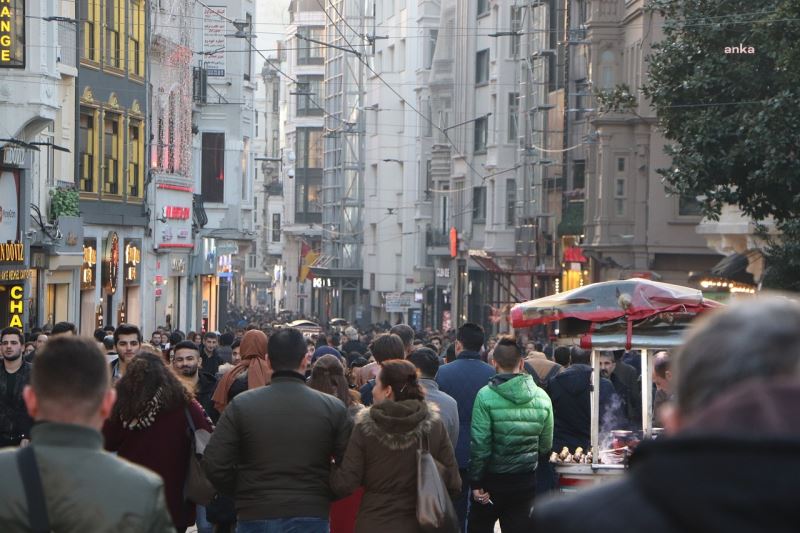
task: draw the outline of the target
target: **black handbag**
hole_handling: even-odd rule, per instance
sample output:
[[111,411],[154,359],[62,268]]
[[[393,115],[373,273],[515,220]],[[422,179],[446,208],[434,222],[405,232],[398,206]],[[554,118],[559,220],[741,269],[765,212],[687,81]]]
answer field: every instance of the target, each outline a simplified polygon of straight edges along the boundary
[[34,451],[32,446],[28,446],[17,450],[17,463],[23,484],[27,503],[30,531],[33,533],[52,533],[46,507],[46,501],[44,496],[44,492]]

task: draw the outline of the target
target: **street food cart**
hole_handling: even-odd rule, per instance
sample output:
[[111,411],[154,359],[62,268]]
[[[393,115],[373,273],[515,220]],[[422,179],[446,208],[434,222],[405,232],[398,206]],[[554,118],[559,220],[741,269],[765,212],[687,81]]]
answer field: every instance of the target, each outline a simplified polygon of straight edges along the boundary
[[592,381],[591,402],[590,450],[569,450],[566,455],[555,449],[554,463],[562,491],[570,491],[582,485],[594,484],[619,475],[625,471],[629,447],[600,433],[600,379],[599,356],[601,350],[641,350],[642,438],[653,438],[652,376],[653,356],[659,350],[672,349],[681,345],[685,329],[698,315],[722,305],[712,300],[705,299],[699,290],[676,285],[635,278],[624,280],[596,283],[566,292],[518,304],[511,309],[511,323],[515,330],[558,321],[557,344],[579,347],[591,351]]

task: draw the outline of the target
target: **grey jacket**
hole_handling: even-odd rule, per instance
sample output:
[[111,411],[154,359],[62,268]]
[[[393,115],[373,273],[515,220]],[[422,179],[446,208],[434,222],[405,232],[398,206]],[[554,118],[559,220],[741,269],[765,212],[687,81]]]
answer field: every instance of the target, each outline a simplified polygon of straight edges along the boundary
[[443,392],[439,388],[439,384],[433,379],[422,378],[419,381],[426,393],[426,399],[436,404],[439,408],[439,414],[447,432],[449,438],[455,450],[458,441],[459,431],[459,419],[457,402],[449,395]]
[[[102,436],[97,430],[77,425],[43,422],[35,425],[32,430],[32,442],[42,481],[51,530],[60,533],[174,533],[174,528],[166,507],[162,480],[159,476],[145,469],[118,458],[102,450]],[[27,503],[17,463],[16,449],[0,450],[0,469],[4,474],[4,481],[0,486],[0,529],[5,533],[29,533]]]

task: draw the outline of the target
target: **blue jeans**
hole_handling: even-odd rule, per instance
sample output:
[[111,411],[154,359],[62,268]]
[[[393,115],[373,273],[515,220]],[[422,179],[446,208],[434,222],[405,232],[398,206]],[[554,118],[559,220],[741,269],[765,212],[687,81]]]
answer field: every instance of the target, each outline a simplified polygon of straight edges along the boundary
[[213,533],[213,525],[207,521],[207,516],[206,509],[204,506],[196,505],[196,524],[198,533]]
[[330,533],[329,522],[327,519],[312,517],[295,517],[293,518],[273,519],[265,520],[239,521],[236,529],[237,533]]

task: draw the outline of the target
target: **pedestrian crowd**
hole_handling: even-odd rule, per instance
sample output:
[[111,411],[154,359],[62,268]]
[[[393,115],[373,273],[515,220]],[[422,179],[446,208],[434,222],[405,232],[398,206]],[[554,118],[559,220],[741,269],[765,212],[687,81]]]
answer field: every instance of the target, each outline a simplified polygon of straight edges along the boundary
[[[15,327],[0,330],[0,445],[7,481],[0,490],[0,531],[184,531],[195,525],[199,532],[413,533],[426,531],[490,533],[499,521],[502,532],[605,530],[708,531],[792,530],[788,512],[800,451],[792,399],[800,399],[800,305],[784,297],[765,297],[717,311],[696,323],[679,351],[655,353],[652,374],[653,423],[668,430],[668,438],[642,443],[631,458],[630,474],[620,481],[569,498],[557,494],[557,477],[549,458],[551,450],[590,448],[591,352],[574,347],[550,345],[548,338],[505,335],[488,338],[481,326],[467,322],[453,332],[415,331],[406,324],[374,326],[362,332],[351,326],[312,336],[293,328],[237,324],[224,334],[156,330],[146,343],[140,328],[129,323],[97,330],[92,338],[80,337],[69,322],[25,335]],[[643,404],[640,354],[620,350],[599,354],[601,431],[641,429]],[[774,487],[775,491],[758,491],[755,484]],[[598,513],[622,506],[625,513]]]

